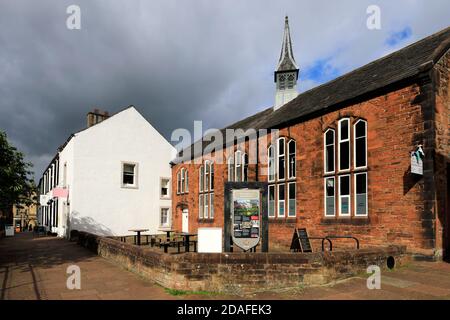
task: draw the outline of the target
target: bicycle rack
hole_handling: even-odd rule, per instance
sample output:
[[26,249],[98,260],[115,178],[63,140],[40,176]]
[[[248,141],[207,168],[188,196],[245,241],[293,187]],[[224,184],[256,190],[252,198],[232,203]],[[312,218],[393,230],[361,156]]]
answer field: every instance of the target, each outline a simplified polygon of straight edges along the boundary
[[332,243],[331,239],[351,239],[355,240],[356,244],[356,248],[358,249],[360,248],[360,244],[358,239],[356,237],[352,236],[327,236],[323,238],[322,239],[322,251],[324,251],[324,241],[327,240],[329,241],[330,247],[329,251],[332,251]]

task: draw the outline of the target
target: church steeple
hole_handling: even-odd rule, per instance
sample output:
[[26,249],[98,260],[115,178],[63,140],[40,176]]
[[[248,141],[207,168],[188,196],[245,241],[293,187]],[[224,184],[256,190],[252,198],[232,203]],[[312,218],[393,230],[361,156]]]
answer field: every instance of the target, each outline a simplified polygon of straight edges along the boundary
[[298,94],[296,87],[299,71],[298,65],[295,61],[292,48],[288,17],[286,15],[282,45],[280,56],[276,70],[274,74],[274,80],[276,84],[276,92],[274,109],[275,110],[295,98]]

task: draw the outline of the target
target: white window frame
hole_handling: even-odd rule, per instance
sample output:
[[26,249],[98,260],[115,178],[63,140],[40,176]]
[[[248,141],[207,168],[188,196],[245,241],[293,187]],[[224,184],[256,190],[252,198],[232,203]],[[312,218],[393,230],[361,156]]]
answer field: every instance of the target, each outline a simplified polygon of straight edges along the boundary
[[[339,181],[338,187],[339,209],[338,207],[339,216],[342,217],[351,217],[352,213],[352,198],[351,200],[352,190],[351,175],[349,174],[344,174],[346,175],[341,175],[338,177]],[[341,195],[341,179],[345,177],[348,177],[349,179],[349,194],[344,196]],[[342,199],[343,197],[347,197],[349,198],[348,202],[349,210],[348,214],[344,214],[341,212],[342,206]]]
[[[166,228],[171,226],[170,211],[170,207],[160,207],[159,225],[160,227],[164,227]],[[162,213],[163,210],[167,210],[167,224],[163,224],[161,223]]]
[[214,162],[210,161],[210,191],[213,191],[214,189]]
[[[287,168],[287,179],[295,179],[296,177],[296,168],[297,164],[296,157],[296,142],[294,139],[290,139],[287,144],[287,152],[286,163],[285,167]],[[294,148],[294,153],[293,151],[294,157],[294,169],[293,176],[290,176],[291,166],[290,160],[291,152],[291,144],[293,144]]]
[[189,192],[188,181],[188,171],[189,170],[185,169],[184,182],[185,186],[184,184],[184,192],[185,194]]
[[[350,143],[351,133],[350,126],[351,128],[350,118],[346,117],[347,118],[343,118],[338,121],[338,168],[339,172],[345,172],[350,171],[351,165],[351,148]],[[349,146],[348,151],[349,167],[345,169],[341,169],[341,143],[345,143],[343,142],[348,142]],[[348,135],[347,139],[341,140],[341,125],[343,121],[348,121],[348,127],[347,125]]]
[[204,192],[208,192],[209,191],[210,183],[210,161],[208,160],[207,159],[204,163],[204,167],[203,171],[204,173],[204,177],[203,184],[204,182],[203,190]]
[[[327,174],[331,174],[335,173],[336,167],[336,156],[335,152],[336,138],[336,132],[334,129],[330,128],[324,132],[324,173]],[[331,171],[327,171],[327,165],[328,161],[327,156],[327,150],[328,146],[332,146],[333,148],[333,170]],[[326,140],[326,136],[330,130],[333,134],[333,144],[327,144]]]
[[[135,162],[123,161],[121,163],[121,178],[120,176],[121,186],[122,188],[133,189],[138,189],[138,174],[139,170],[138,167],[138,163]],[[125,184],[123,180],[124,172],[124,166],[127,165],[134,165],[133,178],[134,183],[132,184]]]
[[[367,167],[367,157],[368,159],[367,150],[368,143],[367,131],[367,121],[362,119],[359,119],[353,126],[353,161],[355,169],[366,169]],[[356,164],[356,138],[357,140],[356,133],[356,126],[359,122],[363,122],[365,125],[365,131],[364,135],[365,143],[365,164],[366,165],[357,167]]]
[[199,202],[198,200],[199,208],[199,219],[204,219],[204,199],[203,194],[199,194]]
[[[325,177],[324,180],[324,216],[327,218],[336,217],[336,180],[335,176],[331,176],[329,177]],[[333,215],[327,215],[327,180],[331,180],[332,178],[334,185],[333,187],[334,191],[333,195],[333,199],[334,207],[333,205],[334,210],[333,211]]]
[[214,173],[214,165],[213,161],[209,160],[205,160],[203,164],[200,166],[199,173],[199,185],[200,183],[199,192],[199,219],[214,219],[214,212],[211,210],[214,210],[214,191],[213,183],[211,178]]
[[[281,137],[277,139],[277,144],[276,151],[277,149],[276,160],[276,180],[279,181],[285,181],[286,179],[286,141],[285,137]],[[283,157],[284,157],[284,178],[280,178],[279,171],[279,166],[280,158]],[[280,154],[279,145],[280,147],[280,140],[283,140],[283,154]]]
[[[160,177],[160,198],[163,199],[170,199],[171,197],[171,192],[170,188],[171,184],[171,179],[168,177]],[[163,181],[164,181],[167,180],[167,195],[164,196],[162,193]]]
[[200,192],[201,192],[205,191],[203,190],[204,182],[204,168],[203,163],[199,168],[199,188]]
[[[242,180],[243,182],[247,182],[248,181],[248,168],[249,164],[248,161],[248,157],[247,153],[244,152],[242,155]],[[247,177],[245,177],[246,175]]]
[[[268,178],[268,182],[274,182],[276,179],[276,164],[275,147],[272,145],[270,145],[267,150],[268,164],[267,168]],[[271,168],[270,163],[271,163],[270,150],[272,150],[272,168]],[[271,170],[272,169],[272,178],[274,179],[270,179],[271,177]]]
[[209,202],[210,200],[209,193],[205,193],[204,195],[203,193],[204,199],[204,209],[203,211],[204,219],[208,219],[209,215]]
[[181,194],[184,194],[185,192],[185,168],[182,168],[181,171],[181,181],[180,186],[181,184],[181,191],[180,189]]
[[[282,218],[286,217],[286,191],[285,184],[283,183],[281,184],[277,184],[277,206],[277,217]],[[279,195],[280,191],[280,187],[284,189],[284,198],[282,199],[280,199]],[[283,203],[283,215],[280,214],[281,202]]]
[[214,219],[214,192],[211,192],[209,198],[209,207],[210,213],[209,215],[210,219]]
[[[368,215],[368,174],[369,173],[365,172],[354,173],[354,205],[355,211],[354,216],[357,217],[367,217]],[[357,185],[356,187],[357,177],[359,175],[365,175],[366,177],[366,191],[365,195],[366,199],[365,204],[366,202],[366,213],[364,214],[358,214],[357,211]]]
[[[287,209],[288,211],[287,216],[293,218],[291,217],[296,217],[296,203],[297,205],[296,193],[297,191],[296,182],[289,182],[288,184],[287,182],[287,186],[286,190],[287,190],[286,196],[288,200],[287,201]],[[289,210],[290,206],[290,204],[289,203],[291,199],[290,196],[290,185],[294,185],[294,199],[293,197],[294,203],[294,209],[293,216]]]
[[228,181],[234,181],[235,175],[234,159],[234,155],[232,156],[230,156],[227,161],[228,167]]
[[67,186],[67,162],[64,162],[63,169],[63,188],[66,188]]
[[[274,184],[268,186],[268,217],[271,218],[275,218],[277,213],[276,212],[277,194],[276,185]],[[272,216],[269,209],[270,207],[270,188],[273,188],[273,194],[274,196],[273,203],[274,201],[273,210]]]
[[[234,163],[235,167],[234,174],[235,172],[235,176],[234,181],[238,182],[242,182],[243,176],[243,152],[239,150],[238,149],[235,153]],[[241,175],[240,180],[238,180],[238,170],[240,170]]]

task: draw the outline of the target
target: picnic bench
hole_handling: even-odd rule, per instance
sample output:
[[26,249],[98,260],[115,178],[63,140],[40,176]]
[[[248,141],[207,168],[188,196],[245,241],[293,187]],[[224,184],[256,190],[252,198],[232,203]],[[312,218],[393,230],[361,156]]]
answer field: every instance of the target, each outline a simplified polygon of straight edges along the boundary
[[177,252],[181,254],[181,248],[183,245],[185,249],[185,253],[190,251],[190,245],[193,244],[195,253],[197,250],[197,240],[191,240],[191,237],[197,236],[197,234],[189,233],[174,233],[173,238],[174,239],[168,238],[164,241],[160,238],[159,246],[160,248],[164,248],[164,252],[168,254],[168,248],[171,247],[177,248]]

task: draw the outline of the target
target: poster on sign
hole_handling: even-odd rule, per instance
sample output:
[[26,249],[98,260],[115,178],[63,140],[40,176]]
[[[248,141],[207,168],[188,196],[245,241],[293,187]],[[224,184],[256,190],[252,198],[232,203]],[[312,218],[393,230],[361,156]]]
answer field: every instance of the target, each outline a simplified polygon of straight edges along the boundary
[[248,250],[254,247],[259,243],[260,237],[261,216],[260,211],[260,190],[241,189],[232,191],[232,204],[231,208],[232,214],[232,233],[233,243],[235,244],[244,250]]

